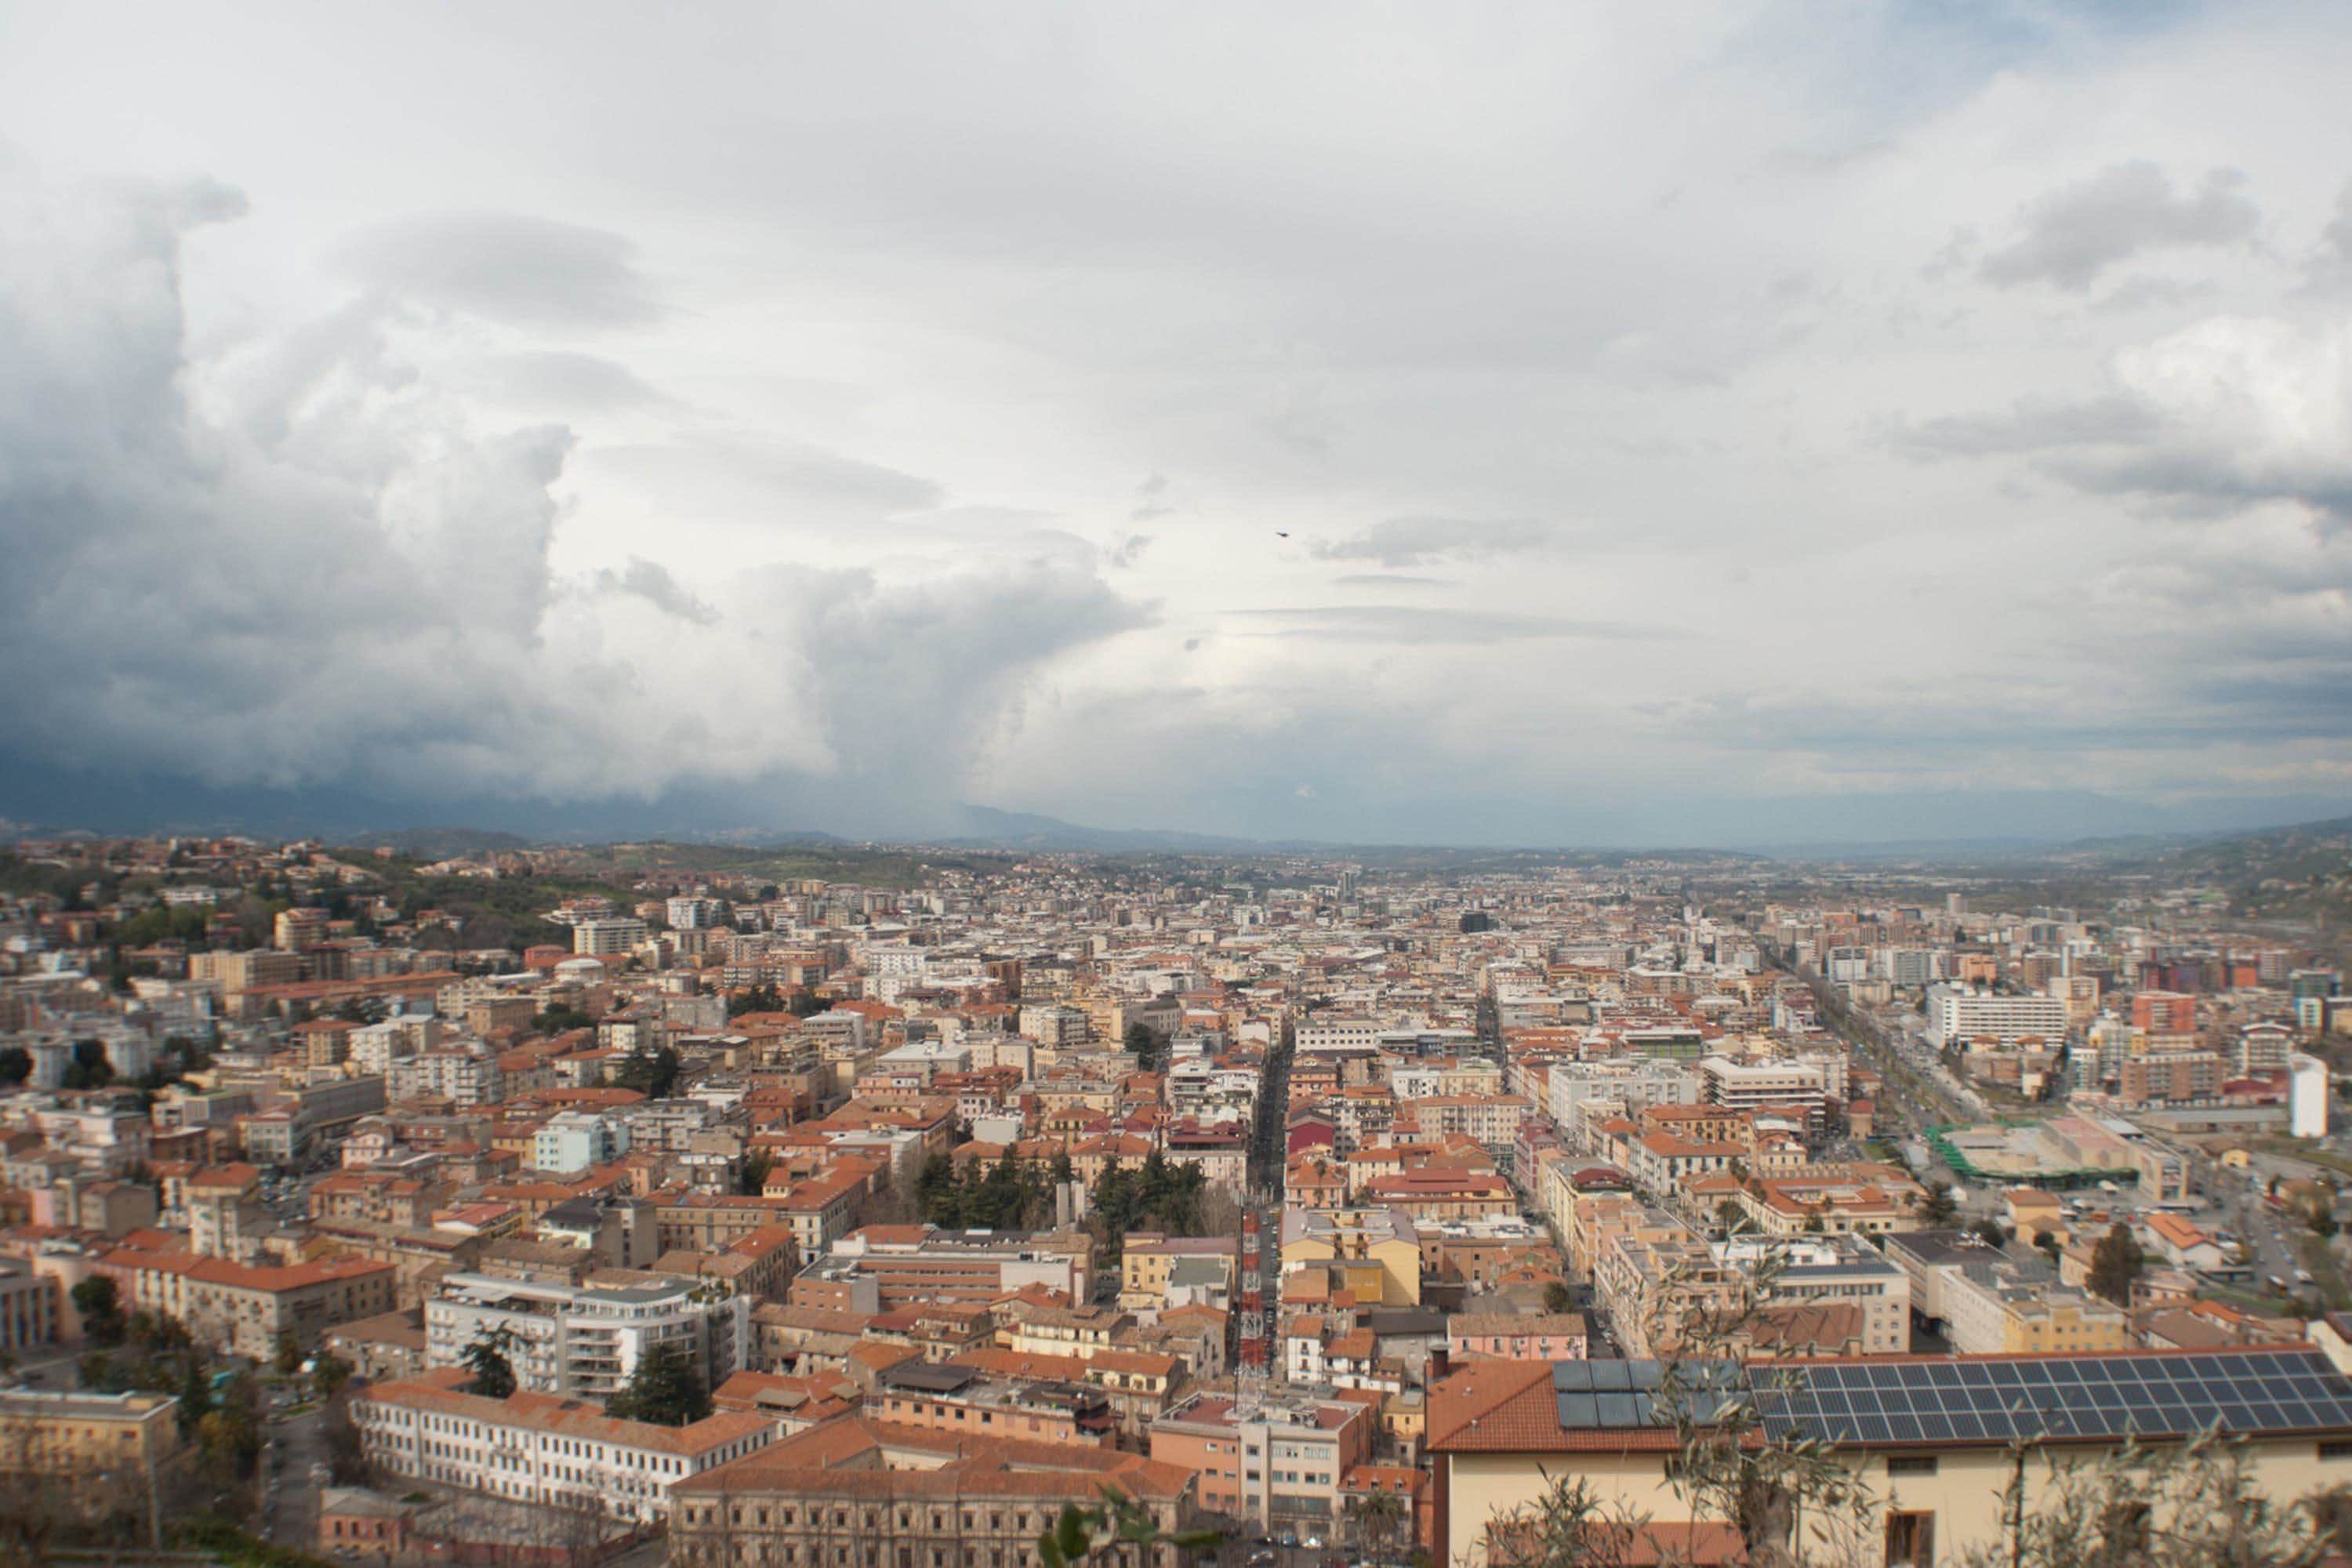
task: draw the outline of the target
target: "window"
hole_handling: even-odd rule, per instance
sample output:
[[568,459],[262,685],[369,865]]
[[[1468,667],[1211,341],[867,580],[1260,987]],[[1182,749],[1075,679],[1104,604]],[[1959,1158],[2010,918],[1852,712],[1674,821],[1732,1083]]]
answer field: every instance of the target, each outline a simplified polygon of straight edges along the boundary
[[2317,1446],[2317,1458],[2322,1460],[2336,1460],[2352,1459],[2352,1442],[2344,1441],[2320,1442]]
[[1886,1521],[1886,1568],[1933,1568],[1933,1514],[1927,1512],[1890,1512]]
[[1937,1471],[1937,1461],[1935,1456],[1891,1456],[1886,1462],[1889,1475],[1935,1475]]

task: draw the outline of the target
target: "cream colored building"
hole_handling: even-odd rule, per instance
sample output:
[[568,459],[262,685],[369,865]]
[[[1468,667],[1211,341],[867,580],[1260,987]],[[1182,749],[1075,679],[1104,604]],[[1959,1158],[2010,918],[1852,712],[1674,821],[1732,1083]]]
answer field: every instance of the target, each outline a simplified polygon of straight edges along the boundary
[[[1768,1373],[1724,1363],[1766,1416],[1767,1441],[1805,1435],[1827,1440],[1869,1494],[1860,1513],[1822,1522],[1845,1551],[1833,1559],[1930,1568],[2003,1546],[2003,1494],[2018,1475],[2012,1441],[2024,1441],[2035,1460],[2025,1468],[2027,1510],[2062,1484],[2053,1473],[2111,1457],[2124,1446],[2127,1414],[2143,1426],[2142,1444],[2173,1442],[2221,1421],[2245,1439],[2256,1489],[2282,1508],[2352,1482],[2352,1383],[2313,1346],[2287,1345],[2217,1352],[2135,1352],[2078,1356],[1886,1359],[1785,1363]],[[1699,1518],[1667,1479],[1676,1447],[1672,1427],[1657,1424],[1638,1387],[1608,1395],[1582,1378],[1655,1380],[1655,1363],[1573,1363],[1565,1390],[1548,1363],[1496,1362],[1462,1368],[1432,1390],[1428,1425],[1435,1489],[1438,1559],[1451,1568],[1487,1568],[1490,1543],[1563,1476],[1594,1489],[1603,1511],[1622,1506],[1646,1517],[1657,1536],[1700,1536],[1720,1559],[1724,1521]]]

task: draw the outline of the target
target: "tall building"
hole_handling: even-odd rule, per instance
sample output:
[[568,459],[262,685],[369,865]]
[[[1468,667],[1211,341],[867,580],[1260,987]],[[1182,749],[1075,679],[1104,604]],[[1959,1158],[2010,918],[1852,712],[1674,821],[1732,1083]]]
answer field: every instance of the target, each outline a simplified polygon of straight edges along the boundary
[[2067,1005],[2061,999],[2044,995],[2006,995],[1985,992],[1940,988],[1931,993],[1928,1012],[1930,1037],[1939,1047],[1955,1041],[1979,1038],[2003,1039],[2032,1037],[2056,1042],[2064,1039],[2067,1030]]

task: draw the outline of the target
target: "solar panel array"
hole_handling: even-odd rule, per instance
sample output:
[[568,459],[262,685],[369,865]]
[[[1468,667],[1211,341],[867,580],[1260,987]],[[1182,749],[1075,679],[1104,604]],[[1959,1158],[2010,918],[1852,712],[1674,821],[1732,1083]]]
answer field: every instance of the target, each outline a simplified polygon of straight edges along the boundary
[[1835,1442],[1927,1443],[2048,1437],[2116,1440],[2128,1436],[2187,1436],[2215,1426],[2236,1433],[2322,1430],[2352,1427],[2352,1383],[2313,1349],[2289,1352],[2059,1357],[2016,1360],[1801,1365],[1755,1372],[1757,1405],[1768,1437],[1806,1435]]
[[[2214,1427],[2231,1433],[2352,1431],[2352,1383],[2315,1349],[2281,1352],[1904,1362],[1824,1362],[1748,1367],[1726,1362],[1685,1366],[1677,1378],[1685,1407],[1704,1421],[1730,1399],[1753,1399],[1765,1436],[1775,1440],[1808,1436],[1836,1443],[1925,1445],[2042,1438],[2116,1441],[2129,1436],[2182,1436]],[[1586,1430],[1669,1426],[1674,1419],[1658,1363],[1601,1361],[1556,1363],[1553,1382],[1562,1427]]]
[[1740,1364],[1725,1360],[1686,1363],[1677,1369],[1670,1389],[1664,1366],[1657,1362],[1562,1361],[1553,1365],[1553,1385],[1563,1428],[1613,1429],[1672,1426],[1677,1407],[1690,1411],[1695,1420],[1709,1420],[1729,1401],[1746,1396],[1746,1383]]

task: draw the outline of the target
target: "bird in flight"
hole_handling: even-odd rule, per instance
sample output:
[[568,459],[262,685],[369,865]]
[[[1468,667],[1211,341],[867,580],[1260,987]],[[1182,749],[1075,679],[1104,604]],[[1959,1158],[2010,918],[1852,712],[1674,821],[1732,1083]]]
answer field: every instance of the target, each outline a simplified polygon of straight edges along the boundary
[[1291,536],[1289,532],[1276,530],[1277,537],[1287,539]]

